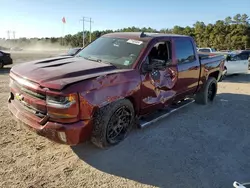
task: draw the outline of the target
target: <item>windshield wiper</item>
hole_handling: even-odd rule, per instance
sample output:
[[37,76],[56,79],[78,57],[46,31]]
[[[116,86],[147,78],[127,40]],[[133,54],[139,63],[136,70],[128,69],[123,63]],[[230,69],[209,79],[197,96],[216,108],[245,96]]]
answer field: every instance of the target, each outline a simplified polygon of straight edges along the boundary
[[[100,59],[94,58],[90,56],[88,57],[81,57],[83,58],[87,60],[94,61],[96,62],[108,64],[113,66],[118,67],[113,63],[108,61],[104,61]],[[80,57],[82,56],[78,56]]]
[[83,57],[84,59],[97,62],[102,62],[102,60],[101,59],[97,59],[92,57]]

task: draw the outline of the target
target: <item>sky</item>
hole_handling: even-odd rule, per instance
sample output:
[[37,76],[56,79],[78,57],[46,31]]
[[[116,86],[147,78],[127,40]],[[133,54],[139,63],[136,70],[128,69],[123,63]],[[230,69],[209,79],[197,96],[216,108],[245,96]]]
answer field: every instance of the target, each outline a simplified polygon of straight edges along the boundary
[[[197,0],[157,0],[159,1],[146,0],[71,0],[0,0],[1,5],[0,18],[0,38],[7,38],[7,30],[15,31],[15,37],[57,37],[68,34],[74,34],[82,30],[82,22],[79,21],[83,16],[93,18],[92,30],[118,29],[126,27],[151,27],[155,29],[170,28],[176,25],[183,26],[191,26],[197,21],[203,21],[205,24],[212,23],[220,19],[225,19],[228,15],[232,17],[238,13],[243,14],[245,13],[250,16],[250,0],[242,0],[238,1],[232,0],[211,0],[207,1]],[[89,23],[85,21],[85,29],[89,31]],[[66,20],[66,24],[61,23],[64,16]],[[11,33],[11,38],[13,38],[13,33]]]

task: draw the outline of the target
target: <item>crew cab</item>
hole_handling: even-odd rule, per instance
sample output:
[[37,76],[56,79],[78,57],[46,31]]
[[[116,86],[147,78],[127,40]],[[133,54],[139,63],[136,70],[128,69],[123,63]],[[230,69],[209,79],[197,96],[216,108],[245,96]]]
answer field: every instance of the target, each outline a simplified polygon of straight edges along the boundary
[[8,106],[13,115],[27,127],[41,135],[59,143],[73,145],[89,140],[101,148],[115,145],[125,139],[133,125],[144,127],[193,102],[201,104],[206,104],[214,100],[217,90],[217,83],[221,77],[225,59],[224,56],[199,56],[196,50],[196,45],[192,37],[179,35],[154,33],[120,32],[104,35],[85,47],[75,57],[67,56],[49,58],[15,65],[10,72],[10,96],[8,100]]

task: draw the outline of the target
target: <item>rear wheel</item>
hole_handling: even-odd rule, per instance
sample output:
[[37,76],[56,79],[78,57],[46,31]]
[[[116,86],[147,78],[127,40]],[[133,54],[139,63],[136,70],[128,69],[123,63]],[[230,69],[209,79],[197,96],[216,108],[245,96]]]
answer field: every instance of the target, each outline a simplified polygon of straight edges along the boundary
[[217,80],[213,77],[209,77],[207,81],[203,87],[200,91],[200,92],[196,94],[195,99],[195,101],[196,103],[205,105],[209,102],[212,102],[214,99],[216,95],[217,91]]
[[97,111],[94,117],[94,120],[92,136],[91,141],[97,146],[101,148],[104,148],[115,145],[119,143],[126,138],[127,135],[131,129],[134,122],[134,109],[132,104],[129,100],[125,99],[124,99],[117,101],[110,104],[102,108]]

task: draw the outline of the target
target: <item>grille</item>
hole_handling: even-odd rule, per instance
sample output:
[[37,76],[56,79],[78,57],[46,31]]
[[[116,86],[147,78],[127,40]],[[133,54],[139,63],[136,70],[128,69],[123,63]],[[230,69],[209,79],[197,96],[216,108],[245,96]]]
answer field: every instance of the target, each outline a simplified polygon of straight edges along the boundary
[[[37,93],[29,89],[24,86],[23,86],[13,79],[10,79],[10,87],[14,89],[19,93],[25,94],[26,97],[31,97],[37,99],[34,101],[41,100],[43,101],[46,100],[46,96],[43,94]],[[35,115],[40,118],[46,117],[45,116],[47,112],[42,110],[40,110],[35,107],[36,106],[35,102],[32,106],[32,104],[29,104],[22,99],[17,99],[15,100],[19,105],[21,107],[30,113]],[[13,95],[14,96],[15,96],[14,92]]]
[[24,87],[14,80],[12,78],[10,81],[10,87],[12,87],[18,89],[18,90],[27,94],[32,97],[33,97],[44,100],[46,99],[46,96],[42,94],[38,93],[35,92]]

